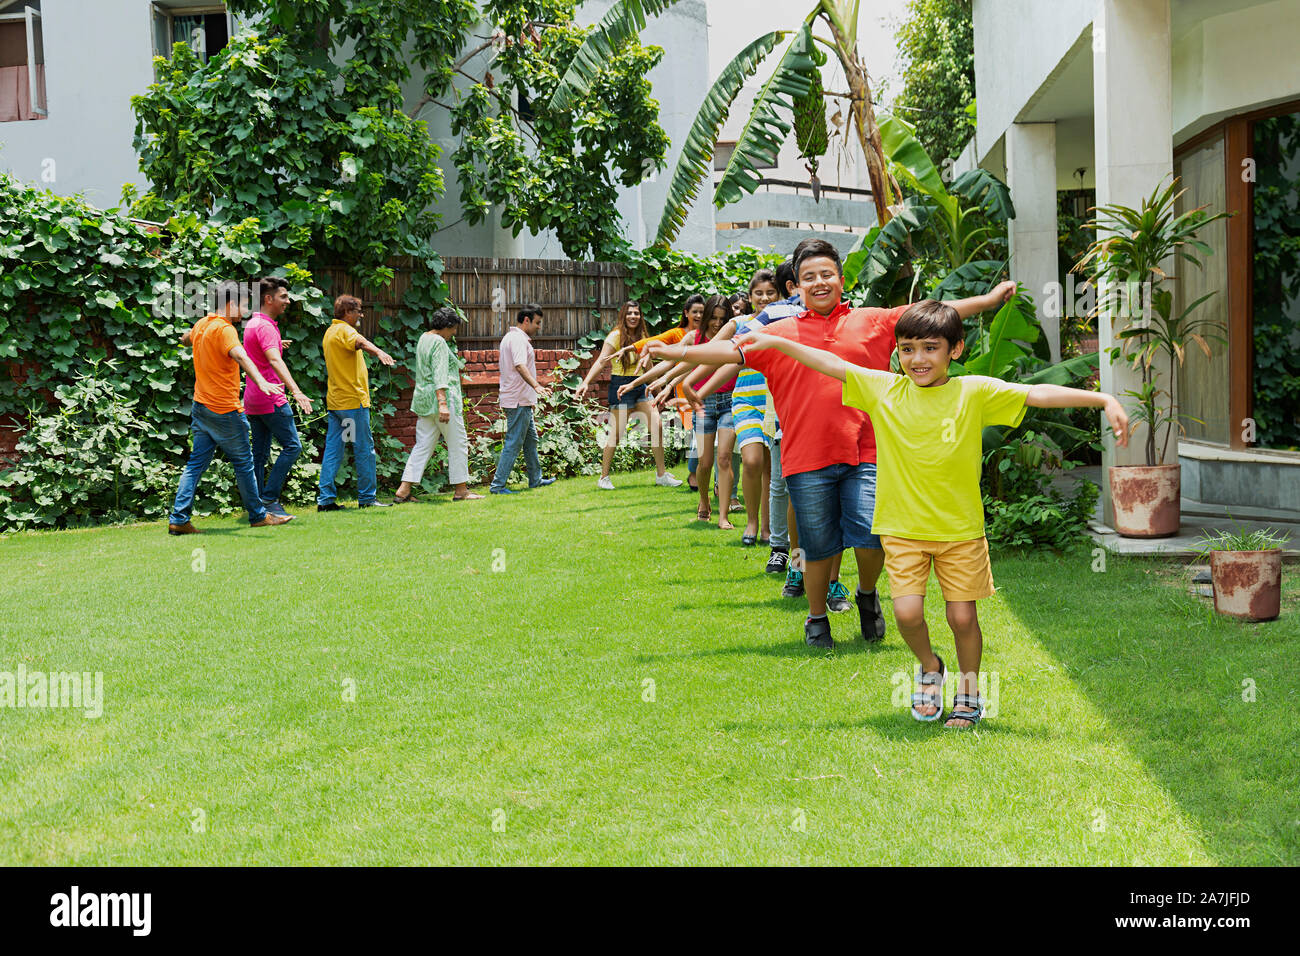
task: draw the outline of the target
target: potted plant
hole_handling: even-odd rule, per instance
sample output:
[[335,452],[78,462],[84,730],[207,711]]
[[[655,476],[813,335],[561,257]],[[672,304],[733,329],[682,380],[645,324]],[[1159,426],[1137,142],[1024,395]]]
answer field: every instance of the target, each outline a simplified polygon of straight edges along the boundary
[[1250,621],[1275,620],[1280,615],[1281,591],[1282,547],[1288,536],[1272,530],[1257,530],[1249,532],[1238,529],[1204,533],[1201,540],[1201,557],[1209,556],[1215,611],[1227,616]]
[[[1212,248],[1195,237],[1198,229],[1228,214],[1208,214],[1203,207],[1175,215],[1179,180],[1175,179],[1167,186],[1160,187],[1136,209],[1118,205],[1099,207],[1092,225],[1098,236],[1073,269],[1078,273],[1091,263],[1101,293],[1097,310],[1099,316],[1110,299],[1112,319],[1123,316],[1128,322],[1115,333],[1119,346],[1110,350],[1111,362],[1123,355],[1141,375],[1141,386],[1122,393],[1134,402],[1132,424],[1145,426],[1145,465],[1111,465],[1108,474],[1116,530],[1125,537],[1164,537],[1176,534],[1180,523],[1180,464],[1167,462],[1172,435],[1183,432],[1177,399],[1177,374],[1189,346],[1196,344],[1209,359],[1211,351],[1207,340],[1225,341],[1221,324],[1189,316],[1215,292],[1199,297],[1175,316],[1172,291],[1165,286],[1177,277],[1164,270],[1179,257],[1201,268],[1201,263],[1193,251],[1212,255]],[[1118,289],[1121,308],[1112,307]]]

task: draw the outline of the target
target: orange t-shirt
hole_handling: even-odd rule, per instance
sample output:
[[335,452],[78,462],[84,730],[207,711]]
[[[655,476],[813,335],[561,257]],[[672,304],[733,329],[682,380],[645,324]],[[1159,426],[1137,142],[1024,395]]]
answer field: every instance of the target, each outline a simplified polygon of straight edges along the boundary
[[[837,380],[807,367],[777,350],[748,350],[741,346],[743,364],[764,374],[783,432],[781,455],[783,475],[788,476],[837,464],[856,465],[877,460],[874,432],[867,412],[842,405],[843,384]],[[894,345],[894,328],[909,304],[890,309],[851,308],[843,302],[825,318],[810,310],[766,325],[764,332],[831,352],[849,362],[870,369],[887,370]]]
[[670,345],[679,343],[686,333],[686,329],[680,326],[678,326],[659,334],[641,339],[633,343],[633,347],[639,352],[651,341],[660,341]]
[[190,333],[195,373],[194,400],[204,405],[215,413],[220,414],[244,410],[241,402],[239,365],[228,353],[241,344],[239,336],[231,322],[224,317],[211,314],[195,323]]

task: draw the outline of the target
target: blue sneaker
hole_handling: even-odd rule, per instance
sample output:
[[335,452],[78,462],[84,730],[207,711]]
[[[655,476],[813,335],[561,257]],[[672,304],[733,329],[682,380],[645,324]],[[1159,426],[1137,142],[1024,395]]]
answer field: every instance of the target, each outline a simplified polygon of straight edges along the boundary
[[794,598],[801,597],[804,593],[803,572],[790,568],[787,571],[785,584],[782,591],[782,597]]
[[494,488],[490,488],[490,494],[513,494],[518,493],[513,490],[508,488],[498,489]]
[[267,512],[282,517],[288,518],[292,517],[283,507],[279,501],[267,501],[263,500],[262,504]]
[[535,484],[531,484],[527,487],[531,489],[546,486],[554,483],[556,479],[552,477],[553,478],[542,478]]
[[848,590],[840,581],[834,580],[828,588],[827,599],[827,606],[831,612],[847,612],[852,606]]

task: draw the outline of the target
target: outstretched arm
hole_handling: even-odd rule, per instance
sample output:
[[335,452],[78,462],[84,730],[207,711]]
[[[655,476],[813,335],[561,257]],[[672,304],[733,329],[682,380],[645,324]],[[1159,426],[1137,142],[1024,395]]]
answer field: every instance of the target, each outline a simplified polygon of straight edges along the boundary
[[1016,291],[1016,282],[1007,280],[1000,283],[992,290],[984,295],[958,300],[945,300],[945,304],[954,308],[963,319],[1000,306],[1006,302]]
[[1128,416],[1116,398],[1108,393],[1091,391],[1049,384],[1036,384],[1031,386],[1026,397],[1026,406],[1050,408],[1097,407],[1103,410],[1116,437],[1117,444],[1123,448],[1128,442]]
[[812,347],[781,337],[754,331],[741,335],[737,340],[746,350],[761,349],[776,349],[804,365],[823,374],[837,379],[842,382],[846,380],[848,364],[841,358],[830,352]]
[[602,347],[601,353],[592,365],[583,380],[575,390],[575,396],[580,400],[584,397],[591,383],[606,363],[611,361],[613,353],[612,347],[607,340]]

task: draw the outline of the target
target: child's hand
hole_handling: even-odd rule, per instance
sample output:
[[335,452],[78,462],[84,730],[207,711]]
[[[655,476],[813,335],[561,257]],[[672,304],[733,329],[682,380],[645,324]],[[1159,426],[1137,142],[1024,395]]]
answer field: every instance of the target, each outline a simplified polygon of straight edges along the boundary
[[1112,396],[1108,395],[1106,403],[1103,408],[1111,428],[1115,435],[1118,447],[1126,447],[1128,443],[1128,432],[1129,422],[1128,417],[1121,404]]
[[997,304],[1004,304],[1017,292],[1017,283],[1012,280],[1005,280],[997,285],[990,294]]
[[743,346],[753,349],[769,349],[777,347],[778,341],[777,337],[753,329],[735,337],[731,341],[738,349]]

